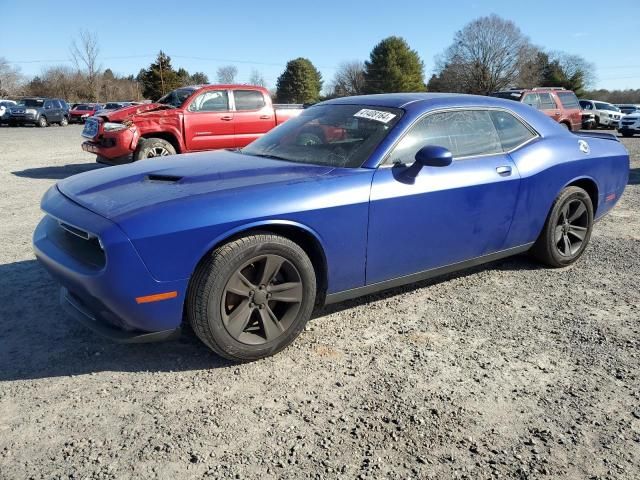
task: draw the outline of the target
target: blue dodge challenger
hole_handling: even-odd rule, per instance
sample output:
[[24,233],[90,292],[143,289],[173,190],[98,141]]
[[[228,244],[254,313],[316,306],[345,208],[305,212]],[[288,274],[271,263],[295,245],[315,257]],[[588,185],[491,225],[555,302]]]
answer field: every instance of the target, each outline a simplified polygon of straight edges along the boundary
[[46,214],[34,233],[35,255],[61,285],[61,303],[72,316],[99,332],[124,343],[170,339],[186,321],[205,344],[222,356],[241,361],[261,358],[282,350],[301,333],[315,306],[349,299],[528,251],[551,268],[569,266],[584,253],[595,221],[607,213],[621,197],[629,175],[629,155],[617,138],[603,133],[573,134],[528,105],[494,98],[448,94],[406,93],[341,98],[317,104],[239,151],[207,152],[145,160],[127,165],[83,173],[59,182],[46,193],[41,204]]

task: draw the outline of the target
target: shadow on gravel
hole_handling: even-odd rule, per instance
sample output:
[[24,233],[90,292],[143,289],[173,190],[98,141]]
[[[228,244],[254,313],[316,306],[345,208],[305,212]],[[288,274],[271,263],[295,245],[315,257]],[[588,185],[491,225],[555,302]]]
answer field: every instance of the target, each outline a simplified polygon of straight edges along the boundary
[[12,172],[15,175],[19,177],[39,179],[62,179],[80,173],[100,168],[104,168],[104,165],[83,163],[81,164],[72,164],[61,166],[42,167],[26,169],[25,170]]
[[332,304],[316,311],[312,318],[317,318],[366,304],[373,301],[385,300],[394,296],[421,289],[458,278],[462,278],[486,270],[516,271],[529,270],[536,270],[545,268],[540,264],[530,259],[527,255],[523,254],[509,258],[466,269],[453,273],[377,293],[335,304]]
[[631,185],[640,185],[640,168],[632,168],[634,169],[630,169],[629,179],[628,184]]
[[58,286],[36,260],[0,265],[0,381],[22,380],[87,374],[104,371],[125,372],[158,372],[204,370],[234,366],[235,364],[217,356],[201,343],[189,329],[179,339],[171,342],[133,345],[125,345],[114,343],[95,334],[66,316],[58,304]]

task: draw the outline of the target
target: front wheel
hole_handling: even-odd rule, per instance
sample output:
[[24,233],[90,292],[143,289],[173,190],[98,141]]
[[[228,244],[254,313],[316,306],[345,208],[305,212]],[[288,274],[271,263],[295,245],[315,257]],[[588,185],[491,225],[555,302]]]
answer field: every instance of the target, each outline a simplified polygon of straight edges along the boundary
[[135,161],[148,158],[152,158],[172,155],[176,155],[176,150],[170,142],[160,138],[151,138],[147,139],[141,139],[133,155],[133,160]]
[[221,246],[204,259],[197,269],[190,286],[187,302],[187,313],[189,321],[198,337],[217,354],[234,361],[250,361],[273,355],[293,342],[304,328],[313,310],[316,293],[316,278],[313,266],[309,258],[301,247],[287,238],[265,233],[247,236]]
[[623,137],[628,138],[633,137],[634,134],[632,132],[624,131],[622,132],[620,132]]
[[42,116],[40,116],[37,122],[37,126],[41,128],[47,127],[48,125],[48,123],[46,117]]
[[593,207],[591,199],[587,193],[579,187],[572,186],[564,189],[554,203],[540,236],[532,248],[532,253],[542,262],[555,268],[568,266],[576,261],[583,253],[590,239],[593,226]]

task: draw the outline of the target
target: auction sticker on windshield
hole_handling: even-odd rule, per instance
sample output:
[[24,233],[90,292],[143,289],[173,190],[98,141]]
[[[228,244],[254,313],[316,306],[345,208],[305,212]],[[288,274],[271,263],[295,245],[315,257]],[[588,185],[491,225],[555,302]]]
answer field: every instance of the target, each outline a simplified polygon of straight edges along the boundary
[[385,124],[395,118],[396,114],[384,111],[375,110],[369,109],[361,109],[352,116],[377,121]]

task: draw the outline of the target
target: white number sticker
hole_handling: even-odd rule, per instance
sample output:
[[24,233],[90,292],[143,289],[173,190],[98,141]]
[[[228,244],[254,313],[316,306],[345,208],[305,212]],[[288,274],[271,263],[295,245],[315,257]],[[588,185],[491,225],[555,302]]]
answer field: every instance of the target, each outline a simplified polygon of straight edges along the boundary
[[396,115],[392,113],[388,112],[369,109],[361,109],[352,116],[367,119],[377,121],[385,124],[392,120]]

